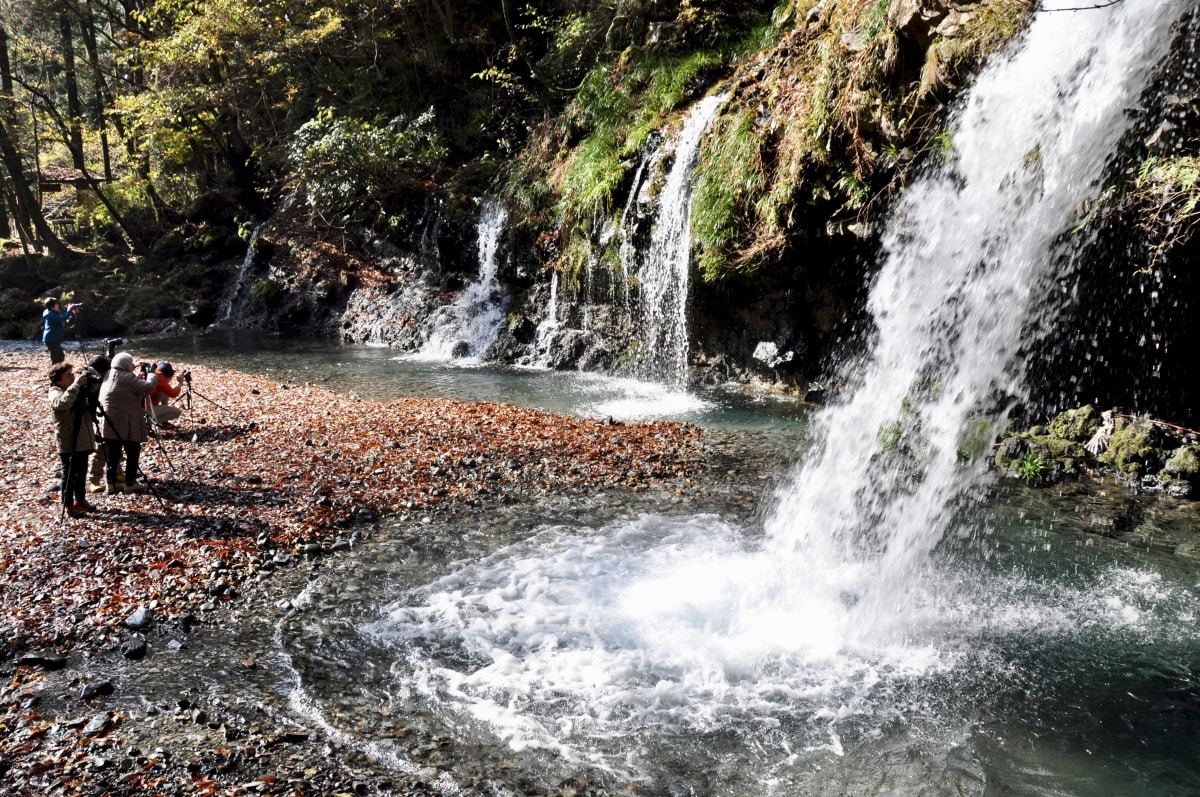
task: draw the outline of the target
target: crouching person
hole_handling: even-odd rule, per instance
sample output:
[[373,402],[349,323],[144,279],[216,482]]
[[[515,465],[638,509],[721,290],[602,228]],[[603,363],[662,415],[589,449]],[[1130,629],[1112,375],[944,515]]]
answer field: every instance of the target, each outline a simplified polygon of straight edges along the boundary
[[86,501],[85,484],[89,457],[95,446],[93,423],[85,394],[89,378],[85,373],[75,374],[71,363],[61,362],[52,366],[49,372],[50,383],[49,398],[55,424],[57,448],[59,454],[62,473],[60,492],[61,501],[67,513],[76,517],[95,508]]
[[[120,352],[112,359],[110,372],[104,381],[100,396],[100,403],[103,410],[102,436],[106,458],[106,493],[141,493],[146,489],[138,480],[138,468],[142,443],[148,439],[144,401],[157,385],[158,377],[151,373],[146,380],[133,373],[134,359],[128,352]],[[125,481],[123,487],[118,485],[117,477],[123,456],[125,460]]]
[[[156,424],[165,428],[173,428],[172,422],[182,415],[182,409],[169,403],[181,395],[184,383],[183,375],[175,375],[173,367],[169,362],[159,361],[155,366],[155,373],[158,378],[157,385],[151,396],[151,407]],[[170,380],[172,376],[176,377],[175,385],[171,384]]]

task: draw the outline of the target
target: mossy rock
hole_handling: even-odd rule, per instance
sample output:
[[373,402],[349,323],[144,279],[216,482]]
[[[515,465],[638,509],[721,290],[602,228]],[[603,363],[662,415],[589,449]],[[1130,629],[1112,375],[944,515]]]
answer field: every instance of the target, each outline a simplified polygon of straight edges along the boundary
[[1166,463],[1163,469],[1163,476],[1172,480],[1183,480],[1195,485],[1200,485],[1200,446],[1192,445],[1187,445],[1176,449]]
[[1100,415],[1092,405],[1086,405],[1080,408],[1064,411],[1057,416],[1049,423],[1049,431],[1050,435],[1061,440],[1078,442],[1083,443],[1090,439],[1100,427],[1101,423]]
[[1162,431],[1148,418],[1137,418],[1131,420],[1119,419],[1106,451],[1100,457],[1100,462],[1115,469],[1122,474],[1140,475],[1156,471],[1161,460],[1159,449],[1164,442]]
[[1042,485],[1055,483],[1061,479],[1064,468],[1061,462],[1050,448],[1040,441],[1029,440],[1021,457],[1012,460],[1006,470],[1012,475],[1031,485]]

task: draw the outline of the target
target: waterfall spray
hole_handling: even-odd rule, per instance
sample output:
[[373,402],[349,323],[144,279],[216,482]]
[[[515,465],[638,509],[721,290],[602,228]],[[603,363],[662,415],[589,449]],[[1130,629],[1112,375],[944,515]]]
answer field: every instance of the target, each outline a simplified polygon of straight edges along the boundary
[[978,450],[994,437],[1009,405],[1024,397],[1019,356],[1022,334],[1052,273],[1056,247],[1083,203],[1096,193],[1105,164],[1130,119],[1125,109],[1136,101],[1150,68],[1165,52],[1174,4],[1142,0],[1103,11],[1039,14],[1020,48],[1006,58],[997,58],[981,73],[953,127],[953,149],[945,164],[909,188],[897,207],[884,240],[885,255],[868,299],[876,330],[868,360],[850,379],[857,384],[849,398],[823,412],[816,421],[818,445],[779,497],[767,529],[776,558],[789,564],[780,579],[846,579],[829,587],[860,599],[856,627],[864,631],[903,612],[903,590],[941,537],[958,502],[980,485],[987,465]]

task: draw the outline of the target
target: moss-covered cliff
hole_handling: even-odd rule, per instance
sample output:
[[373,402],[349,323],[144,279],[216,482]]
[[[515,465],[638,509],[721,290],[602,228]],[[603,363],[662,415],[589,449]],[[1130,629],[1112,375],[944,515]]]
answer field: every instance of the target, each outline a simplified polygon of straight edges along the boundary
[[[559,303],[557,367],[621,368],[638,344],[623,303],[640,287],[622,271],[612,232],[650,169],[669,169],[671,154],[664,142],[703,95],[726,97],[699,146],[692,197],[691,351],[696,380],[754,380],[803,392],[821,381],[864,329],[861,313],[882,220],[910,177],[948,152],[953,105],[982,62],[1019,36],[1035,8],[1022,0],[789,0],[783,1],[623,0],[607,3],[381,5],[223,2],[207,7],[156,6],[128,49],[155,67],[152,78],[113,87],[114,107],[148,133],[128,144],[140,156],[117,169],[101,203],[85,191],[73,208],[75,230],[65,236],[94,257],[22,255],[13,235],[0,309],[7,335],[34,336],[38,297],[54,292],[90,303],[89,334],[221,321],[234,281],[243,279],[238,322],[292,331],[321,331],[409,346],[422,314],[451,299],[475,275],[474,226],[481,196],[500,196],[510,209],[500,277],[509,295],[509,322],[492,355],[511,360],[530,358],[554,283]],[[1037,391],[1029,416],[1088,401],[1192,421],[1191,389],[1174,377],[1196,337],[1190,280],[1196,198],[1193,17],[1184,16],[1174,50],[1111,169],[1104,197],[1073,235],[1079,239],[1058,295],[1046,297],[1060,331],[1029,360]],[[182,54],[195,42],[208,41],[211,72],[197,72]],[[234,45],[251,32],[263,50],[250,59]],[[70,149],[45,147],[43,158],[68,159]],[[293,21],[288,31],[270,22],[276,10]],[[254,229],[261,231],[252,259],[244,250]],[[37,20],[4,18],[31,31]],[[258,103],[268,89],[282,102]]]

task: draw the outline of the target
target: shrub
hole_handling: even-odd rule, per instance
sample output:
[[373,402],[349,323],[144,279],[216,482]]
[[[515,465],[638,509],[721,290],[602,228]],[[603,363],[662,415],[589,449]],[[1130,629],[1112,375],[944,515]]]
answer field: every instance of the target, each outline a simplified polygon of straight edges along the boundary
[[349,118],[335,118],[331,112],[323,112],[299,128],[289,149],[288,156],[294,176],[304,187],[309,204],[316,209],[337,214],[350,212],[364,201],[382,202],[386,197],[415,183],[438,168],[447,154],[435,129],[433,111],[429,110],[412,119],[400,115],[381,123]]
[[1031,484],[1039,484],[1045,481],[1050,471],[1049,465],[1040,453],[1030,449],[1017,466],[1017,475],[1023,480]]
[[265,278],[256,282],[251,288],[248,295],[248,302],[250,307],[255,310],[266,309],[276,304],[283,292],[282,286],[276,280]]

